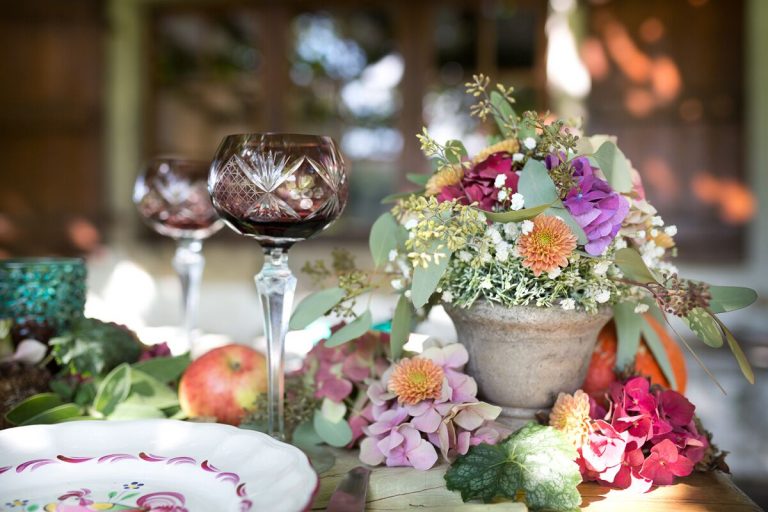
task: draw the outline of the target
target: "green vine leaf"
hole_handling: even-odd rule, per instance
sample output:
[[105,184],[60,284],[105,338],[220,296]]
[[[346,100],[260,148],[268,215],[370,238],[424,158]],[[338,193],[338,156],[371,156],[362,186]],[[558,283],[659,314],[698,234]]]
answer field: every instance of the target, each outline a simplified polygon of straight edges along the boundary
[[545,166],[542,162],[531,158],[526,163],[520,174],[520,178],[518,184],[518,190],[523,196],[526,203],[536,205],[553,204],[559,201],[558,195],[555,184]]
[[367,332],[371,327],[372,323],[372,315],[369,309],[365,311],[365,312],[349,323],[344,326],[329,337],[325,344],[329,348],[338,346],[348,342],[361,336]]
[[720,319],[715,316],[713,317],[720,326],[725,336],[729,346],[744,376],[750,384],[755,384],[755,378],[753,370],[747,358],[739,344],[732,333],[724,324]]
[[419,173],[406,173],[406,179],[410,182],[414,184],[419,186],[424,187],[432,175],[429,174]]
[[352,439],[352,432],[350,427],[346,420],[342,419],[335,423],[328,420],[319,409],[315,411],[313,418],[313,424],[316,434],[326,443],[335,447],[345,447]]
[[[466,158],[468,154],[462,142],[454,139],[455,140],[448,140],[445,145],[445,155],[448,161],[453,164],[461,164],[462,158]],[[426,181],[422,184],[426,186]]]
[[324,315],[345,298],[345,294],[344,290],[338,287],[328,289],[319,291],[311,294],[304,298],[298,305],[292,315],[289,324],[290,329],[295,330],[304,329],[315,320]]
[[491,103],[494,108],[493,115],[495,121],[500,132],[504,138],[511,138],[515,136],[515,133],[513,127],[517,117],[513,108],[504,96],[497,91],[492,91],[490,94],[490,99]]
[[398,359],[402,356],[403,347],[409,338],[413,322],[413,310],[407,297],[404,294],[399,297],[395,310],[392,322],[392,326],[390,336],[390,342],[391,356],[394,361]]
[[63,404],[61,399],[57,394],[51,393],[41,393],[29,397],[16,405],[16,406],[6,413],[5,417],[8,422],[14,425],[21,425],[26,421],[48,410]]
[[526,503],[530,508],[560,511],[572,510],[582,502],[577,486],[582,480],[576,462],[577,452],[573,445],[555,428],[530,423],[498,445],[480,444],[470,448],[466,454],[457,458],[445,475],[448,490],[459,490],[464,501],[479,499],[489,502],[498,497],[515,499],[519,492],[523,492]]

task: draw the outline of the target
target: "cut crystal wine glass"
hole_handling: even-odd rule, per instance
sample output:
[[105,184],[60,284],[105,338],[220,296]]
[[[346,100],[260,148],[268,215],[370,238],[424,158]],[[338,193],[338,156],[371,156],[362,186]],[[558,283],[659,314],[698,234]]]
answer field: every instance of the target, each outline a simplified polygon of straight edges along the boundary
[[200,285],[204,264],[202,242],[224,226],[213,207],[207,189],[207,178],[209,166],[207,162],[178,158],[155,158],[146,163],[141,174],[137,177],[134,188],[134,201],[142,217],[156,232],[175,239],[177,246],[172,264],[181,281],[183,304],[183,326],[185,334],[185,349],[191,348],[196,324]]
[[283,365],[284,343],[296,285],[296,280],[287,264],[287,251],[295,243],[306,239],[326,228],[340,215],[346,203],[348,192],[348,180],[343,161],[333,140],[326,136],[267,133],[226,136],[221,143],[211,166],[208,186],[214,206],[221,217],[236,232],[260,242],[265,254],[264,266],[255,279],[263,312],[269,369],[268,410],[268,433],[274,437],[284,438],[284,372]]

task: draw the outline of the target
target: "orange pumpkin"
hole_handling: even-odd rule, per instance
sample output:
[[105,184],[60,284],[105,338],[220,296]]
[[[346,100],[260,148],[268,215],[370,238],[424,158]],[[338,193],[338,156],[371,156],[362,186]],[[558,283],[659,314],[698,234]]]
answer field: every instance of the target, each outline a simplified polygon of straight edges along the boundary
[[[598,336],[598,342],[594,351],[583,389],[595,399],[601,401],[611,383],[618,379],[615,369],[617,345],[617,335],[614,323],[612,319],[601,331]],[[684,394],[687,382],[687,373],[684,354],[681,348],[652,315],[646,314],[645,319],[657,333],[669,358],[677,384],[677,391]],[[636,357],[635,366],[633,373],[649,377],[652,384],[658,384],[664,387],[669,387],[670,385],[644,340],[641,340]]]

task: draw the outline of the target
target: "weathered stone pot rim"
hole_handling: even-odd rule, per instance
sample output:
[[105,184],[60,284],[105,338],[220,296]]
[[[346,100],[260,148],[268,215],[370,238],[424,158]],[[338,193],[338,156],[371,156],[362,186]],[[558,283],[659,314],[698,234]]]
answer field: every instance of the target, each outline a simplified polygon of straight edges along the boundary
[[[557,330],[561,328],[563,322],[578,324],[593,322],[596,317],[608,318],[613,315],[612,307],[608,306],[601,306],[596,313],[589,313],[583,309],[565,310],[559,307],[517,306],[507,306],[487,300],[478,300],[468,308],[453,306],[449,304],[442,305],[449,317],[483,317],[484,321],[503,324],[516,323],[509,315],[519,312],[521,318],[519,324],[531,324],[530,318],[534,314],[541,330]],[[502,309],[505,313],[503,318],[497,313]],[[547,319],[558,320],[550,324]]]

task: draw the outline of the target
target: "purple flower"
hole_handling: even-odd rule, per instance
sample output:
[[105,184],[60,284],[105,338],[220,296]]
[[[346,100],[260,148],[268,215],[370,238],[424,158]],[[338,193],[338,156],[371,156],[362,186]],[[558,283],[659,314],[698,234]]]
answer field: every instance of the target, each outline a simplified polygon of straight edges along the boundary
[[[600,178],[596,173],[597,169],[592,167],[586,157],[577,157],[570,162],[577,185],[567,193],[563,202],[566,208],[580,226],[584,229],[588,242],[585,247],[586,252],[592,255],[601,255],[618,233],[622,223],[629,211],[629,204],[627,200],[611,188],[607,181]],[[544,161],[549,171],[566,160],[564,155],[549,154]]]

